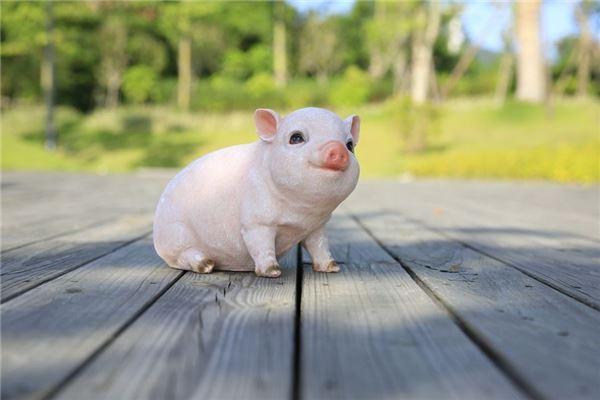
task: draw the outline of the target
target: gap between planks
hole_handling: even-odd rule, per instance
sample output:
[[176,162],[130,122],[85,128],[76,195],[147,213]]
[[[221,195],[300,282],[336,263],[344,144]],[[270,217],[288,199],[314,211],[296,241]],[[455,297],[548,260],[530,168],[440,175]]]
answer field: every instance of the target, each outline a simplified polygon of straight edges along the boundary
[[[498,354],[473,333],[467,324],[458,317],[454,311],[439,298],[415,273],[393,254],[353,215],[348,215],[387,253],[401,265],[409,275],[430,298],[448,313],[451,318],[458,326],[481,350],[487,357],[521,389],[532,398],[537,399],[542,397],[516,374],[503,360]],[[294,339],[292,363],[292,374],[291,399],[297,400],[302,398],[301,389],[302,354],[301,341],[302,322],[301,317],[302,290],[304,278],[301,246],[298,244],[296,262],[296,284],[294,326]],[[123,324],[115,333],[102,344],[76,369],[47,394],[46,398],[50,398],[57,394],[65,385],[107,348],[141,316],[186,273],[181,272],[178,276]],[[134,239],[119,247],[124,247],[147,235]],[[98,259],[119,249],[109,252],[96,258]],[[95,260],[93,259],[81,265],[84,265]]]
[[112,222],[118,218],[118,216],[114,216],[112,217],[98,220],[86,225],[57,233],[56,234],[44,237],[31,241],[13,245],[1,250],[0,254],[4,256],[5,254],[24,247],[59,238],[84,231],[95,227],[108,224]]
[[[188,273],[183,276],[179,276],[177,280],[169,285],[170,287],[157,294],[155,299],[141,310],[128,321],[126,325],[114,333],[112,337],[109,339],[94,352],[95,354],[87,359],[85,363],[80,364],[71,375],[62,380],[62,384],[59,388],[53,391],[53,396],[47,396],[67,399],[74,398],[90,387],[96,387],[96,393],[90,391],[91,398],[102,398],[102,392],[98,392],[98,384],[107,378],[102,371],[106,371],[107,361],[110,367],[111,357],[119,352],[119,346],[123,346],[124,342],[128,346],[135,338],[144,324],[152,320],[152,315],[156,316],[161,308],[161,303],[164,312],[165,301],[168,302],[168,297],[171,296],[171,301],[176,294],[171,292],[177,291],[178,286],[181,293],[185,285],[189,285],[191,280],[203,279],[201,275]],[[285,395],[283,396],[278,395],[277,398],[293,396],[293,371],[291,368],[295,364],[294,330],[295,304],[293,304],[296,294],[290,292],[292,301],[290,307],[291,310],[289,324],[289,335],[286,340],[288,344],[289,351],[285,351],[286,357],[282,358],[286,368],[279,368],[279,371],[287,376],[285,384],[282,388]],[[243,304],[245,296],[243,292],[249,293],[248,291],[255,292],[254,286],[247,287],[243,282],[244,281],[257,283],[264,288],[270,286],[276,288],[280,287],[276,285],[272,285],[277,281],[247,276],[245,278],[243,273],[235,274],[237,290],[241,290],[242,296],[241,300]],[[105,395],[111,391],[118,390],[118,385],[125,384],[122,380],[120,383],[112,383],[108,386],[101,384]],[[260,297],[257,303],[253,300],[248,303],[250,306],[255,305],[254,312],[264,313]],[[293,267],[298,261],[297,254],[296,257],[289,257],[287,266]],[[120,370],[121,374],[127,375],[128,368],[133,366],[134,362],[131,362]],[[202,385],[195,389],[213,390],[205,386],[206,382],[200,382],[193,385]],[[133,354],[129,354],[127,358],[139,359],[139,354],[134,349]],[[232,385],[229,382],[226,387],[220,387],[227,392],[231,392]],[[289,271],[293,273],[288,275],[287,280],[289,281],[290,275],[297,276],[296,271]],[[271,394],[268,398],[273,396],[272,391],[266,391],[265,394]],[[233,274],[229,272],[230,285]],[[220,311],[221,307],[220,302],[216,299]],[[223,365],[220,365],[220,371],[223,372]],[[144,379],[139,376],[134,379]],[[217,278],[222,274],[215,274]],[[139,398],[146,398],[142,394]],[[137,393],[134,388],[132,393]],[[153,332],[147,332],[152,336]],[[268,318],[270,312],[266,314]],[[215,370],[218,374],[219,369]],[[192,391],[197,394],[196,390]],[[294,284],[291,288],[295,288]],[[223,292],[223,300],[225,295]]]
[[48,400],[54,397],[74,378],[90,364],[106,349],[124,332],[155,303],[159,300],[161,296],[165,293],[178,281],[185,275],[186,271],[179,271],[178,275],[159,292],[134,314],[103,343],[99,346],[76,368],[61,381],[48,391],[43,398],[44,400]]
[[152,231],[148,231],[125,242],[124,242],[108,251],[98,255],[72,267],[66,269],[54,275],[40,281],[5,297],[0,300],[0,304],[3,304],[23,294],[44,284],[54,280],[62,276],[79,268],[83,267],[104,257],[106,257],[119,250],[143,239],[152,233]]
[[544,397],[539,391],[524,380],[512,366],[497,352],[481,338],[475,332],[459,315],[422,280],[417,275],[412,269],[385,246],[356,216],[351,213],[345,212],[348,216],[360,226],[378,246],[397,262],[407,273],[410,277],[432,300],[436,304],[442,309],[457,326],[491,362],[494,365],[519,389],[529,397],[535,400],[542,400]]
[[303,397],[301,395],[302,373],[301,375],[302,367],[302,322],[301,317],[302,291],[304,280],[304,271],[303,262],[302,247],[299,243],[296,248],[296,275],[294,329],[294,343],[293,348],[294,353],[292,359],[292,381],[291,394],[290,398],[293,400],[299,400]]
[[[451,241],[453,241],[471,250],[484,256],[495,260],[511,268],[513,268],[527,276],[556,291],[582,304],[595,310],[600,311],[600,306],[596,303],[589,301],[582,296],[577,296],[571,293],[570,293],[548,279],[544,279],[539,274],[533,273],[524,268],[519,267],[517,264],[510,262],[476,246],[474,246],[460,239],[448,234],[441,229],[433,227],[421,220],[404,215],[407,220],[435,233]],[[358,218],[353,215],[351,217],[358,223],[374,238],[371,232],[360,222]],[[387,248],[379,242],[377,243],[387,252],[391,254]]]

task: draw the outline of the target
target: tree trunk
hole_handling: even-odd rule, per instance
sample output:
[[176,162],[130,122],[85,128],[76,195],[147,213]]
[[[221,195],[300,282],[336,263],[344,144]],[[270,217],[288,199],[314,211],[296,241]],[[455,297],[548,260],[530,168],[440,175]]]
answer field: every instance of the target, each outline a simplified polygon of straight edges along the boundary
[[512,79],[514,58],[512,52],[512,35],[509,29],[503,33],[504,51],[500,63],[498,78],[494,98],[497,106],[502,106],[506,100]]
[[179,41],[178,48],[178,106],[184,110],[188,110],[190,105],[192,78],[192,43],[190,35],[183,34]]
[[432,60],[433,45],[438,33],[440,21],[439,1],[430,1],[426,6],[422,6],[417,13],[416,21],[417,25],[413,41],[412,52],[413,50],[411,97],[415,104],[422,104],[426,102],[428,98],[428,89],[430,86],[430,67]]
[[[374,80],[378,80],[385,74],[388,67],[385,57],[382,51],[380,43],[374,43],[369,46],[369,60],[368,73]],[[373,22],[379,26],[386,23],[384,21],[385,15],[385,4],[381,1],[374,1],[374,7]],[[391,49],[385,49],[389,51]]]
[[404,94],[404,90],[406,86],[405,82],[407,73],[407,68],[406,55],[404,51],[400,50],[398,55],[394,63],[393,70],[393,79],[394,96],[400,96]]
[[369,75],[376,80],[381,78],[385,74],[387,66],[386,65],[385,60],[382,54],[377,49],[373,49],[371,53],[368,70]]
[[54,31],[54,22],[53,17],[52,2],[48,1],[46,4],[46,21],[45,28],[46,38],[41,67],[41,81],[44,93],[46,109],[45,138],[45,147],[49,150],[54,150],[57,145],[57,135],[54,123],[55,93],[56,89],[55,66]]
[[433,61],[433,59],[432,58],[430,63],[429,86],[429,93],[431,93],[431,97],[434,101],[435,102],[440,102],[441,98],[441,94],[440,89],[435,71],[435,65]]
[[540,0],[519,0],[516,5],[516,25],[518,49],[517,56],[517,98],[520,100],[539,103],[544,101],[546,93],[546,84],[544,62],[541,45],[540,30]]
[[286,40],[285,17],[285,3],[282,1],[277,1],[274,6],[275,7],[274,18],[273,45],[273,56],[275,81],[278,87],[284,87],[287,81],[287,61]]
[[479,50],[479,45],[472,45],[464,52],[456,65],[452,71],[450,76],[443,88],[441,92],[441,96],[443,99],[447,98],[455,87],[462,77],[466,72],[473,61]]
[[119,104],[119,94],[122,83],[123,74],[127,66],[128,59],[127,54],[127,29],[125,23],[121,18],[113,17],[105,20],[102,29],[100,33],[102,61],[101,63],[102,79],[106,89],[105,106],[109,108],[116,108]]
[[587,16],[584,9],[585,4],[580,4],[576,9],[576,14],[580,31],[578,50],[579,55],[578,59],[577,80],[577,95],[581,97],[587,96],[590,76],[591,52],[591,36]]
[[108,72],[107,83],[106,108],[117,108],[119,103],[119,93],[122,81],[120,72],[117,68],[113,68],[112,70]]
[[499,70],[499,74],[498,81],[496,86],[495,95],[495,101],[496,105],[500,106],[504,104],[506,100],[510,86],[512,78],[513,64],[513,56],[510,52],[505,52],[502,56]]

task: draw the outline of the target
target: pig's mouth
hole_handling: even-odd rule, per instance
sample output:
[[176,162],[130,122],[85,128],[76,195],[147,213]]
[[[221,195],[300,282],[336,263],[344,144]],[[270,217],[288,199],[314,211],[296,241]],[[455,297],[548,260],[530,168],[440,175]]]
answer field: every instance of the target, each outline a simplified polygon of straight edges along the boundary
[[345,171],[348,167],[348,166],[343,167],[339,167],[320,165],[316,164],[310,161],[308,161],[309,166],[315,169],[317,169],[321,171],[326,171],[336,173],[341,173]]

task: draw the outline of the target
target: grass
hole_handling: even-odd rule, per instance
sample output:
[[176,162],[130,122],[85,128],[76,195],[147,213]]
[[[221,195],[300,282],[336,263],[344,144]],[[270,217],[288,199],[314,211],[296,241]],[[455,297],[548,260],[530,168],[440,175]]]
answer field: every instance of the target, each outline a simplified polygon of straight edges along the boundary
[[[428,146],[419,153],[407,152],[403,131],[412,111],[404,109],[395,101],[348,110],[337,110],[341,116],[357,112],[362,118],[361,139],[357,149],[363,177],[396,177],[404,175],[469,178],[535,179],[587,183],[600,181],[600,115],[597,101],[560,100],[549,110],[541,106],[513,103],[497,108],[487,99],[460,99],[446,103],[435,111],[435,123],[430,124]],[[3,112],[1,124],[2,134],[1,165],[3,170],[82,170],[103,173],[128,171],[143,167],[182,167],[198,156],[222,147],[255,140],[251,112],[214,113],[185,113],[162,107],[126,107],[114,111],[100,110],[87,116],[60,107],[56,116],[60,138],[59,149],[53,153],[43,150],[43,107],[20,107]]]

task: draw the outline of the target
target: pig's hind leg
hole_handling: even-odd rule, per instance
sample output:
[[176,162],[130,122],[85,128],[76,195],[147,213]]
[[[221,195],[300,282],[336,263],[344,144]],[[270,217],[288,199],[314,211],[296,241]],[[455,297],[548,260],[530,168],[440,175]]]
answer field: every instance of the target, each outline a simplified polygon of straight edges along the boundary
[[154,235],[155,241],[155,247],[158,253],[167,263],[172,268],[191,271],[199,273],[209,273],[213,270],[215,263],[207,257],[198,247],[195,236],[186,225],[179,222],[161,221],[162,223],[155,225]]
[[168,265],[174,268],[183,270],[187,270],[195,272],[205,274],[210,273],[214,270],[215,262],[207,258],[206,258],[202,252],[194,248],[189,248],[182,251],[177,258],[174,263]]

